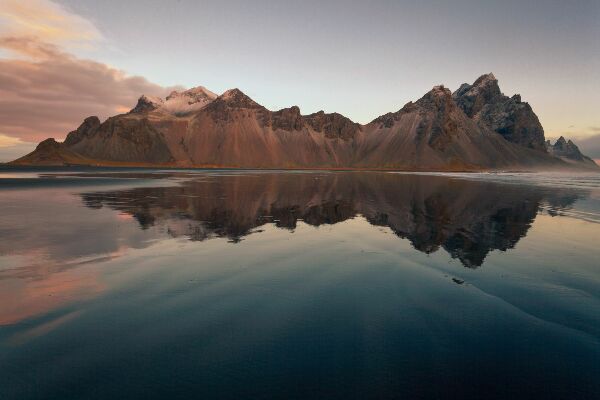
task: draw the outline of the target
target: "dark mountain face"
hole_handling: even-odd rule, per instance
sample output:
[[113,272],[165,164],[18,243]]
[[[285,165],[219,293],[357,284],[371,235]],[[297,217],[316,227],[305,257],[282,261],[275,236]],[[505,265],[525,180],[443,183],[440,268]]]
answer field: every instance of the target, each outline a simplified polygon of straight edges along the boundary
[[[101,123],[97,117],[89,117],[74,131],[70,133],[62,145],[72,153],[97,165],[153,165],[183,167],[294,168],[356,168],[437,171],[471,171],[497,169],[553,169],[573,167],[583,163],[592,166],[587,160],[581,161],[561,155],[555,157],[547,153],[542,127],[528,104],[521,102],[519,95],[509,98],[503,95],[494,76],[490,74],[481,77],[472,85],[463,84],[453,95],[445,86],[436,86],[416,102],[410,102],[397,112],[385,114],[363,126],[337,113],[319,112],[303,116],[297,106],[273,112],[254,101],[238,89],[229,90],[219,96],[202,87],[172,93],[165,99],[142,96],[131,112],[112,117]],[[55,159],[40,153],[43,147],[18,160],[20,164]]]
[[134,108],[130,110],[130,113],[144,113],[149,112],[155,110],[161,106],[162,100],[160,99],[154,99],[144,95],[142,95],[138,100],[137,104]]
[[507,141],[503,137],[469,117],[465,113],[455,102],[450,91],[442,86],[437,86],[417,101],[406,105],[398,112],[381,116],[365,127],[366,135],[365,145],[357,161],[357,165],[379,165],[408,170],[479,170],[484,169],[553,167],[557,164],[555,159],[544,154]]
[[336,113],[327,114],[322,111],[305,116],[303,119],[315,132],[324,133],[325,137],[329,139],[339,138],[345,140],[353,139],[358,132],[362,130],[361,126],[340,114]]
[[156,225],[173,236],[181,236],[200,241],[222,236],[233,242],[238,242],[264,224],[271,223],[282,229],[294,230],[300,221],[313,226],[338,223],[361,215],[372,225],[389,228],[398,237],[408,239],[417,250],[428,253],[444,249],[466,267],[473,268],[481,266],[490,251],[511,249],[525,235],[542,206],[566,208],[585,193],[566,192],[484,182],[452,180],[443,177],[377,173],[272,174],[262,174],[248,176],[230,175],[188,181],[176,187],[139,188],[122,191],[83,193],[82,200],[88,207],[97,208],[105,206],[133,216],[144,230]]
[[460,87],[453,95],[459,107],[461,107],[467,116],[471,118],[475,117],[487,104],[493,104],[498,102],[504,100],[503,95],[493,74],[489,74],[480,76],[472,85],[465,83],[460,86]]
[[480,77],[471,85],[464,83],[458,90],[454,92],[453,97],[457,104],[465,113],[469,117],[474,119],[480,124],[502,135],[506,140],[534,150],[545,151],[544,129],[529,104],[521,101],[520,94],[509,98],[501,93],[498,82],[492,73]]
[[63,143],[68,147],[73,146],[83,140],[92,136],[101,124],[100,119],[96,116],[90,116],[84,120],[82,124],[74,131],[70,132]]
[[[113,117],[93,128],[92,132],[79,136],[72,135],[73,139],[64,144],[70,149],[91,159],[159,164],[171,162],[173,158],[162,133],[146,118],[136,118],[125,116],[123,117]],[[77,137],[79,140],[72,143]]]
[[451,92],[442,86],[435,88],[416,102],[415,106],[420,109],[420,114],[426,116],[420,122],[416,129],[416,133],[419,141],[426,140],[428,145],[435,149],[443,150],[453,142],[453,138],[459,135],[461,130],[468,131],[469,124],[455,104],[451,97]]
[[305,125],[299,107],[293,105],[292,107],[283,109],[269,114],[264,124],[267,127],[271,126],[273,130],[295,131],[299,131],[303,129]]

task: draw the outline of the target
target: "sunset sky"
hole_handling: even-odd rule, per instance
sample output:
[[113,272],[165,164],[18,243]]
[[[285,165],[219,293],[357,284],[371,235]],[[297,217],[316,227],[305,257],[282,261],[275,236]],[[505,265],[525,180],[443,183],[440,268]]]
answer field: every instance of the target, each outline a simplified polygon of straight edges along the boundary
[[175,88],[203,85],[217,94],[235,86],[272,111],[297,104],[304,114],[321,110],[343,114],[363,124],[386,112],[399,110],[407,101],[416,100],[435,85],[443,83],[454,91],[463,82],[472,83],[480,74],[494,72],[505,95],[520,93],[538,115],[549,139],[564,135],[575,140],[588,155],[600,159],[600,2],[596,0],[562,1],[398,1],[216,1],[0,0],[0,161],[11,160],[31,150],[41,140],[50,136],[61,140],[87,116],[97,115],[102,119],[131,109],[141,94],[164,96]]

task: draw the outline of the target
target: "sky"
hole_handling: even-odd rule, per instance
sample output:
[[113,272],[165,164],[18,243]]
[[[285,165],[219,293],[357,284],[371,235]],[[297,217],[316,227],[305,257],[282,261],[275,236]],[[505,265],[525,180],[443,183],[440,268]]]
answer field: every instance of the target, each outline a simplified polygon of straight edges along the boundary
[[600,156],[600,0],[494,1],[468,0],[442,1],[260,1],[223,1],[0,0],[0,162],[21,156],[43,139],[51,136],[61,140],[87,116],[97,115],[102,119],[131,109],[141,94],[166,96],[171,90],[201,85],[217,93],[236,87],[271,110],[297,105],[305,115],[319,110],[338,112],[364,124],[384,113],[400,109],[406,102],[418,99],[435,85],[443,84],[453,90],[464,82],[472,83],[481,74],[494,72],[505,95],[521,94],[539,116],[548,138],[571,137],[595,159]]

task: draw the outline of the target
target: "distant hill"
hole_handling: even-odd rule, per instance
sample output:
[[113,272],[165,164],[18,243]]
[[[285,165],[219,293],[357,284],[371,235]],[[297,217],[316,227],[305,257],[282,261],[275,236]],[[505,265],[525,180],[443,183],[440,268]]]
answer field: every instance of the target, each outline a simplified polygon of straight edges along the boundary
[[95,161],[87,158],[71,150],[63,144],[56,141],[52,137],[39,143],[34,151],[29,154],[8,164],[21,165],[35,165],[44,166],[67,165],[93,165]]
[[582,154],[578,147],[570,140],[567,141],[562,135],[553,145],[549,140],[546,143],[547,151],[554,156],[562,159],[563,161],[577,165],[587,165],[591,167],[596,167],[594,160]]

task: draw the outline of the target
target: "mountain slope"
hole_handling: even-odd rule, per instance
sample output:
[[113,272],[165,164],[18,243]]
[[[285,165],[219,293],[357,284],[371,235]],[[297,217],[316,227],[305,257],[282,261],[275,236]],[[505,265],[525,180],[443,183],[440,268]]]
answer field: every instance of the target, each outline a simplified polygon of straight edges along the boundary
[[509,142],[485,126],[481,126],[462,111],[453,99],[450,91],[442,86],[437,86],[415,103],[409,103],[396,113],[383,115],[366,126],[367,136],[358,165],[366,166],[375,165],[414,170],[468,170],[540,166],[551,167],[561,164],[554,159]]
[[103,123],[92,128],[83,135],[75,137],[67,137],[64,144],[71,150],[91,159],[121,162],[159,163],[169,163],[174,161],[163,135],[148,119],[135,115],[113,116]]
[[54,138],[49,138],[39,143],[34,151],[18,159],[11,162],[12,165],[28,165],[51,166],[76,165],[92,165],[96,164],[96,161],[92,159],[86,158],[71,150],[62,143],[57,142]]

